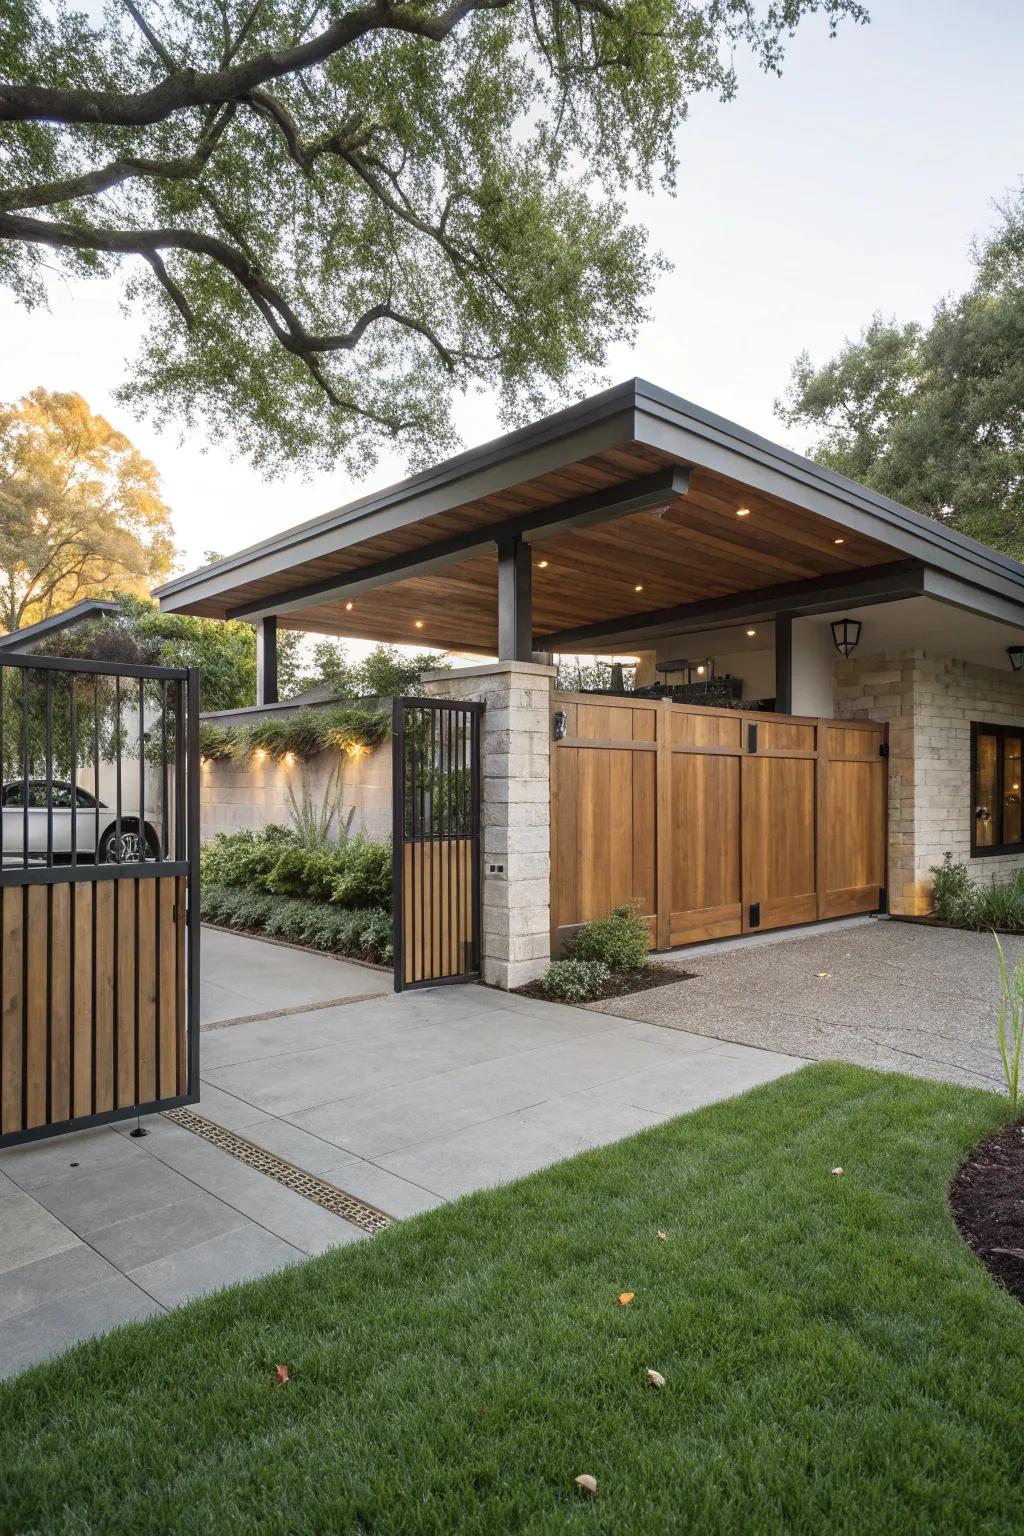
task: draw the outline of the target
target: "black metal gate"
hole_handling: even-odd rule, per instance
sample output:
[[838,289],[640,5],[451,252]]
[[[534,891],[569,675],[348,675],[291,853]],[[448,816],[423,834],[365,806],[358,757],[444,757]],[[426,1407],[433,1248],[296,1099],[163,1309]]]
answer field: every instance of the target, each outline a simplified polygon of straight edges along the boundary
[[476,979],[480,970],[480,723],[484,705],[443,699],[396,698],[393,707],[393,871],[395,955],[395,990]]
[[0,654],[0,1147],[194,1102],[199,1097],[199,846],[198,671],[6,652]]

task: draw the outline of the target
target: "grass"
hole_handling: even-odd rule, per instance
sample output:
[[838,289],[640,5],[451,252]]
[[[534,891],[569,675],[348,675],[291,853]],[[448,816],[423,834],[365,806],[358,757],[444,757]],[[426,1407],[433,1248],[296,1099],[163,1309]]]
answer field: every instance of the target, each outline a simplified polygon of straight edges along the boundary
[[[1006,1533],[1024,1525],[1024,1309],[993,1284],[961,1242],[947,1213],[946,1183],[968,1149],[1006,1119],[1005,1101],[977,1091],[826,1063],[507,1187],[428,1214],[372,1240],[82,1347],[0,1389],[0,1531],[22,1533],[389,1533],[748,1533]],[[596,1500],[578,1493],[572,1479],[584,1471],[599,1479]],[[668,1379],[662,1392],[645,1383],[649,1366]],[[279,1361],[294,1373],[287,1387],[273,1383]],[[615,1304],[620,1291],[637,1293],[630,1307]]]

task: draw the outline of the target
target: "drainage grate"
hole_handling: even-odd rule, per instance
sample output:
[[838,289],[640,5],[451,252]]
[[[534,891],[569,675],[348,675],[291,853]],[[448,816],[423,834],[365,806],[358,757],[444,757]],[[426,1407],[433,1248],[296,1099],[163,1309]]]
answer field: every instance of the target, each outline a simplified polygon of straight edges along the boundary
[[393,1218],[354,1196],[284,1160],[254,1143],[187,1108],[165,1111],[165,1118],[201,1137],[256,1170],[370,1234],[378,1233],[393,1224]]

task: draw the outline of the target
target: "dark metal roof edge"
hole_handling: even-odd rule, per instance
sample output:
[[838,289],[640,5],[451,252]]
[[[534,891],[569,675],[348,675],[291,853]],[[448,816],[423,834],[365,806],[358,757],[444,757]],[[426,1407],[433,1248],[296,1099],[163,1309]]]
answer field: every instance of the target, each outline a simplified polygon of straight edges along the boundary
[[903,527],[925,538],[940,549],[946,547],[977,563],[1024,583],[1024,565],[986,545],[824,466],[639,377],[635,382],[638,404],[653,402],[691,428],[707,427],[722,438],[727,446],[745,455],[776,463],[784,472],[797,471],[800,478],[820,486],[828,493],[849,501],[890,524]]
[[177,577],[153,591],[156,598],[174,597],[212,578],[229,573],[255,559],[268,556],[393,505],[460,480],[632,409],[636,419],[635,438],[643,442],[642,415],[658,416],[730,450],[851,505],[888,526],[924,539],[935,552],[934,562],[941,570],[945,556],[958,556],[985,572],[1024,587],[1024,565],[911,509],[645,379],[630,379],[522,428],[490,440],[379,491],[368,494],[239,551],[214,564]]
[[458,480],[495,464],[621,413],[625,409],[635,409],[638,381],[633,378],[520,428],[489,440],[403,480],[342,505],[241,550],[217,562],[172,579],[152,592],[155,597],[171,596],[221,572],[225,573],[256,557],[272,553],[330,528],[343,526],[361,516]]
[[119,605],[112,600],[96,599],[82,599],[71,607],[28,626],[0,635],[0,650],[15,650],[33,644],[74,624],[92,615],[119,612]]

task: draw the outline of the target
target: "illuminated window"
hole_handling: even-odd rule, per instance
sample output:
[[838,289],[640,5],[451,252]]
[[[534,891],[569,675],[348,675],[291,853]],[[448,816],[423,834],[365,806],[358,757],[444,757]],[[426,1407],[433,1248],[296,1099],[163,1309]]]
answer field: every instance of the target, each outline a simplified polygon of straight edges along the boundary
[[1022,752],[1024,728],[989,725],[975,722],[972,727],[972,854],[980,857],[988,853],[1024,852],[1024,819],[1022,815]]

